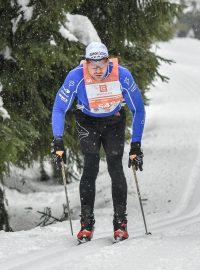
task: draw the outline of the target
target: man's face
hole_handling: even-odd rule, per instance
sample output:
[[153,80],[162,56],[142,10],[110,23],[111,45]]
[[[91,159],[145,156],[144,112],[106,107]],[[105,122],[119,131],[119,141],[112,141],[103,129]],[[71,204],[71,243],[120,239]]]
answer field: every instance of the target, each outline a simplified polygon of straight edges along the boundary
[[99,60],[91,60],[87,59],[87,65],[88,71],[92,78],[97,81],[101,81],[104,77],[106,73],[108,67],[109,61],[108,57],[103,59]]

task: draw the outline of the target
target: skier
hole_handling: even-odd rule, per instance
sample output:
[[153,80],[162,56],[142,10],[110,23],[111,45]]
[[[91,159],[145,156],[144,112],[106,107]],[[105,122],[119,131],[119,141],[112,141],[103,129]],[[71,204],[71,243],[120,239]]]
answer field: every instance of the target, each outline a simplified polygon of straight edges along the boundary
[[140,91],[128,69],[119,65],[117,58],[109,59],[108,51],[105,45],[99,42],[92,42],[86,47],[85,58],[80,65],[70,71],[58,92],[53,106],[52,119],[54,154],[58,166],[61,159],[65,160],[65,150],[63,140],[65,114],[70,108],[76,96],[77,98],[77,109],[75,112],[76,125],[81,149],[84,156],[84,166],[80,184],[81,218],[81,227],[80,232],[76,235],[79,242],[91,240],[93,234],[95,221],[94,217],[95,183],[99,169],[99,152],[101,144],[105,150],[108,169],[112,183],[112,195],[114,211],[113,225],[114,227],[114,239],[123,240],[128,238],[126,206],[127,204],[127,184],[122,165],[122,159],[124,150],[126,114],[123,105],[127,104],[133,116],[132,127],[132,139],[129,157],[129,167],[134,165],[136,170],[138,169],[142,170],[143,162],[143,154],[141,148],[141,141],[144,124],[145,111]]

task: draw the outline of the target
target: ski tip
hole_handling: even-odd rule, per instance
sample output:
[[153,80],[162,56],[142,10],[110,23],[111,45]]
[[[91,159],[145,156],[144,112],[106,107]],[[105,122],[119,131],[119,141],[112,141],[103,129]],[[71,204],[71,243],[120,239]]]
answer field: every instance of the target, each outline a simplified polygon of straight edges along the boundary
[[113,241],[114,245],[116,243],[118,243],[127,239],[128,238],[126,238],[122,236],[118,236],[114,238],[114,243]]
[[90,240],[91,242],[91,239],[87,237],[82,236],[84,237],[77,239],[78,241],[78,245],[89,242]]

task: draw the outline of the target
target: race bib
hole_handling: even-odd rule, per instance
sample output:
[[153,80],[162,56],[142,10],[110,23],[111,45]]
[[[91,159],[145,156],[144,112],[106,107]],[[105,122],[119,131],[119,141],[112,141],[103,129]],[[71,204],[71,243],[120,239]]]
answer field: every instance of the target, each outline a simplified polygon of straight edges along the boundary
[[84,77],[86,92],[91,112],[96,113],[106,113],[114,111],[115,109],[123,99],[121,88],[119,80],[118,69],[118,64],[117,59],[112,59],[113,65],[113,69],[112,71],[107,78],[99,82],[95,81],[88,73],[86,64],[85,63],[84,70]]

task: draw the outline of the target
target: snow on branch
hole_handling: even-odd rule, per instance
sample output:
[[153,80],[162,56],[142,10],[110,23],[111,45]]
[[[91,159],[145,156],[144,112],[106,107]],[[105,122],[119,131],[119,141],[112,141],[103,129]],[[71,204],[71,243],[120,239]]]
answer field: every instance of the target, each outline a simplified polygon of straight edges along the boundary
[[[8,119],[10,119],[10,116],[5,108],[3,108],[3,101],[1,95],[0,98],[0,114],[3,118],[3,120]],[[1,83],[0,84],[0,93],[2,91],[3,87]]]
[[[30,2],[30,0],[17,0],[17,3],[20,8],[18,12],[19,15],[11,20],[12,25],[12,29],[13,35],[17,30],[18,24],[22,18],[23,17],[25,21],[27,21],[31,20],[33,13],[34,6],[28,6]],[[14,2],[12,1],[11,0],[11,5],[14,6]]]
[[93,25],[89,19],[85,16],[76,14],[77,15],[73,15],[68,13],[66,15],[66,20],[65,24],[60,27],[59,31],[64,38],[73,41],[77,42],[78,41],[87,46],[90,42],[95,41],[100,41],[100,39]]
[[76,42],[79,40],[71,33],[70,32],[70,31],[62,25],[61,26],[59,30],[59,31],[64,38],[70,40],[68,41],[72,41]]
[[34,7],[32,6],[28,6],[30,2],[30,0],[17,0],[18,5],[21,6],[20,11],[19,9],[19,13],[22,12],[23,12],[23,14],[24,20],[28,21],[32,18],[33,10]]
[[17,61],[11,56],[11,50],[7,45],[4,50],[0,52],[1,55],[3,55],[4,59],[9,60],[11,60],[15,62]]

